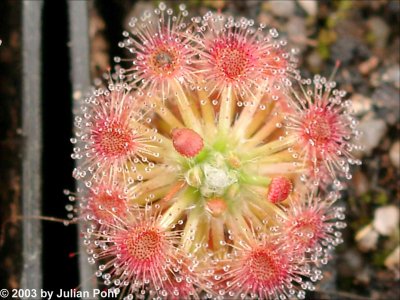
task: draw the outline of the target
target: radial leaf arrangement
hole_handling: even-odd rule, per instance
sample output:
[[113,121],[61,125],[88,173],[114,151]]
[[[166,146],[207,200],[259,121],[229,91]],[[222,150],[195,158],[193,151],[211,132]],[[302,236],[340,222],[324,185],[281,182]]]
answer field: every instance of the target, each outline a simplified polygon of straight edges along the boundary
[[79,161],[73,177],[85,183],[86,189],[78,191],[77,217],[86,224],[83,235],[91,263],[99,266],[96,275],[107,287],[119,292],[123,299],[237,299],[241,298],[274,299],[305,298],[306,290],[313,290],[315,285],[323,276],[322,267],[331,258],[332,250],[342,241],[340,230],[345,227],[343,209],[336,205],[341,182],[351,178],[350,165],[361,163],[351,154],[360,147],[355,145],[359,133],[356,129],[357,122],[352,116],[350,103],[332,80],[316,75],[311,79],[301,78],[297,65],[296,55],[274,29],[244,18],[235,18],[212,12],[190,19],[183,4],[177,13],[162,3],[138,19],[132,18],[119,46],[127,49],[126,57],[114,59],[120,66],[116,74],[109,76],[102,87],[95,89],[90,96],[82,101],[81,110],[75,121],[76,134],[72,141],[75,145],[72,157]]

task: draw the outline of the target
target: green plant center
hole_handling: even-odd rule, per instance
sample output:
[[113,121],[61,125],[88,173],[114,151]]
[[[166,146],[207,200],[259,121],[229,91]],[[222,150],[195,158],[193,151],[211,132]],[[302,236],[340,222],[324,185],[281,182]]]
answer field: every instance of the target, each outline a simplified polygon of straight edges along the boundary
[[238,182],[238,171],[231,167],[225,153],[219,152],[213,149],[213,150],[207,152],[204,156],[197,160],[195,164],[191,164],[185,174],[185,179],[188,185],[196,188],[200,191],[201,195],[205,197],[220,196],[224,195],[228,188],[235,183]]

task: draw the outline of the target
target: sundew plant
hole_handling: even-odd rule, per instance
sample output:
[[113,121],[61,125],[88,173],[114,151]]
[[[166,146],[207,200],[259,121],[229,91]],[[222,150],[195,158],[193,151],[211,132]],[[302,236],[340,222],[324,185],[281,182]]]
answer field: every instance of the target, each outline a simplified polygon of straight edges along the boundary
[[301,77],[297,67],[296,51],[289,49],[276,30],[250,20],[209,12],[202,16],[190,18],[183,4],[176,13],[161,2],[158,7],[137,19],[132,18],[119,46],[126,49],[126,57],[114,59],[120,66],[87,98],[82,100],[80,114],[76,117],[73,158],[79,162],[73,176],[84,184],[85,189],[78,191],[77,218],[85,223],[83,235],[90,263],[97,266],[96,276],[125,299],[274,299],[305,298],[306,290],[315,290],[315,285],[323,276],[323,265],[327,264],[335,247],[342,242],[340,230],[345,227],[343,208],[336,205],[343,181],[351,178],[351,165],[361,163],[352,155],[359,147],[354,144],[359,134],[345,92],[337,88],[335,82],[319,75],[309,79]]

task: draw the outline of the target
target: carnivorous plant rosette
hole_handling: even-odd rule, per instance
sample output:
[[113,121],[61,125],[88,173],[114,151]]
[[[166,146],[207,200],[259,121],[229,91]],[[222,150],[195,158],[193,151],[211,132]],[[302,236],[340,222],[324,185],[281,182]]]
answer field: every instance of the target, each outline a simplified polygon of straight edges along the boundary
[[195,298],[235,298],[286,299],[292,297],[305,298],[305,290],[313,290],[315,282],[322,278],[321,265],[328,262],[333,248],[342,241],[339,229],[345,228],[343,209],[334,205],[338,197],[337,192],[328,192],[328,185],[350,175],[349,164],[359,162],[352,157],[353,146],[350,138],[358,135],[348,101],[342,101],[343,92],[336,90],[333,82],[317,76],[311,81],[302,80],[296,68],[296,59],[276,31],[243,18],[237,19],[211,13],[187,20],[188,13],[182,4],[177,16],[161,2],[158,8],[130,22],[131,32],[124,32],[125,40],[119,45],[128,49],[133,55],[116,61],[133,64],[121,69],[117,79],[110,78],[106,86],[96,90],[82,104],[82,114],[76,118],[77,130],[73,157],[81,162],[74,174],[77,179],[86,182],[87,191],[81,193],[80,214],[87,226],[84,236],[91,262],[98,265],[97,275],[128,299],[149,297],[170,299]]

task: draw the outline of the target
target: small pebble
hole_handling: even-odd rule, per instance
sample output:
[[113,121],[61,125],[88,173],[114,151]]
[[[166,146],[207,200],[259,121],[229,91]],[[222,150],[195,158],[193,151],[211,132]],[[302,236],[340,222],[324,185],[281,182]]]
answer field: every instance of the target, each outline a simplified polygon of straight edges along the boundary
[[358,142],[358,143],[364,147],[364,154],[370,155],[372,152],[378,145],[385,134],[387,130],[387,126],[385,122],[381,119],[368,119],[360,122],[358,129],[363,132]]
[[382,84],[376,88],[372,96],[373,103],[377,106],[378,110],[377,111],[377,116],[382,119],[389,125],[395,125],[399,120],[400,101],[400,97],[399,90],[389,84]]
[[382,80],[385,82],[392,83],[396,88],[400,88],[400,66],[398,64],[391,66],[382,76]]
[[383,48],[386,46],[387,42],[390,32],[390,28],[382,18],[378,17],[372,17],[372,18],[368,20],[368,24],[369,28],[375,39],[374,41],[375,47],[379,48]]
[[359,116],[371,111],[372,104],[372,100],[369,98],[361,94],[356,93],[351,97],[352,105],[353,110],[355,114]]
[[367,252],[376,249],[377,243],[379,237],[379,233],[375,230],[371,224],[370,224],[360,229],[356,234],[355,239],[357,243],[358,248],[363,252]]
[[390,160],[393,165],[397,168],[400,168],[400,141],[396,141],[391,147],[389,153]]
[[378,233],[385,236],[389,236],[398,228],[399,224],[399,207],[392,205],[388,205],[386,206],[380,207],[376,209],[374,215],[373,226]]
[[400,263],[400,246],[397,246],[393,252],[386,258],[384,263],[387,268],[393,271],[396,275],[396,276],[398,280],[400,276],[400,269],[399,271]]
[[379,62],[379,61],[378,57],[374,56],[363,62],[359,65],[359,70],[361,74],[366,75],[368,74],[378,66]]
[[317,12],[318,5],[317,1],[313,0],[298,0],[298,3],[307,14],[311,16],[315,16]]
[[273,14],[279,17],[289,17],[293,16],[295,9],[295,2],[293,1],[286,1],[274,0],[268,2],[270,10]]
[[306,60],[311,70],[315,73],[319,73],[321,69],[323,62],[323,61],[320,54],[319,55],[318,51],[312,51],[308,56]]
[[302,47],[302,48],[306,47],[306,37],[307,39],[306,27],[304,18],[302,18],[294,16],[288,20],[286,28],[289,40],[296,44],[297,47]]

